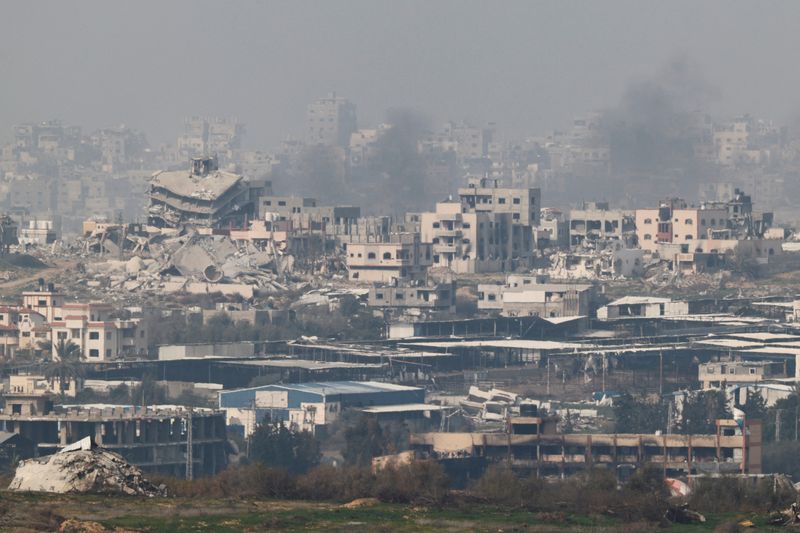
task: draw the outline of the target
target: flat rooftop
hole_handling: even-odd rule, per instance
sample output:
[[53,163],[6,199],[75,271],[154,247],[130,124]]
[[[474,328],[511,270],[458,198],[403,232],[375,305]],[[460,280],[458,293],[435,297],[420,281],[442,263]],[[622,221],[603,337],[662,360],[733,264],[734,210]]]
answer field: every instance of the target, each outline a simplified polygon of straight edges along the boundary
[[179,171],[161,171],[154,174],[151,179],[150,184],[167,190],[176,195],[201,200],[214,200],[236,185],[243,177],[239,175],[219,170],[211,172],[205,176],[195,175],[186,169]]
[[414,387],[382,382],[334,381],[329,382],[313,382],[297,384],[277,384],[226,391],[220,391],[221,395],[234,392],[268,390],[282,389],[326,395],[368,394],[373,393],[403,391],[415,391],[422,390],[418,387]]

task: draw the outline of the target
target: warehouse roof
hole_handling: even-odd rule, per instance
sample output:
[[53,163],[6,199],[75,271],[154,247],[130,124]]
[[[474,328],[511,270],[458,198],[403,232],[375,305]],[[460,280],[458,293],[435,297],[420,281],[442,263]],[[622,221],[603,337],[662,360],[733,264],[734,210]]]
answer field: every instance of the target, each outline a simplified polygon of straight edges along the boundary
[[404,391],[417,391],[421,388],[400,385],[389,383],[369,381],[370,382],[344,381],[332,381],[330,382],[313,382],[297,384],[280,384],[268,385],[243,389],[238,389],[234,391],[224,391],[219,394],[234,392],[283,389],[325,395],[361,394],[385,392]]

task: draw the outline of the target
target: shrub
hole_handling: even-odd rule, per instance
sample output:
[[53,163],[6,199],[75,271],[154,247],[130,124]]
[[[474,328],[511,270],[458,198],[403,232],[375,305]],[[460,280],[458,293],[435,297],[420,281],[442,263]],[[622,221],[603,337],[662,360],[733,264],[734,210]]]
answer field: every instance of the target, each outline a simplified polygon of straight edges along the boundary
[[440,504],[444,502],[449,488],[449,481],[442,467],[434,461],[414,461],[407,465],[385,468],[376,473],[373,496],[385,502],[407,503],[414,502],[432,504]]

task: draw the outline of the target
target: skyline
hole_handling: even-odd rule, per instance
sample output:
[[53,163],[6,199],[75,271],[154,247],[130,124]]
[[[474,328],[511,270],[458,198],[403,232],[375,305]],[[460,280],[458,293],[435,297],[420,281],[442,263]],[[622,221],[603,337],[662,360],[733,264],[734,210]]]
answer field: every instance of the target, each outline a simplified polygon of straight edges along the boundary
[[[788,124],[798,113],[792,94],[800,75],[787,67],[789,54],[800,42],[790,25],[800,6],[786,2],[771,3],[771,12],[742,2],[675,3],[654,5],[622,1],[583,5],[577,15],[571,5],[507,2],[502,8],[474,2],[403,3],[357,2],[339,5],[304,2],[270,5],[242,3],[233,8],[202,2],[173,2],[154,10],[92,2],[67,5],[47,4],[51,16],[42,20],[40,6],[12,5],[0,26],[0,60],[6,72],[5,105],[0,107],[0,136],[7,137],[14,123],[59,119],[91,129],[125,124],[146,132],[152,146],[173,141],[186,115],[236,116],[248,126],[247,147],[270,148],[288,135],[301,138],[306,105],[334,90],[358,105],[359,125],[379,124],[389,108],[412,108],[430,117],[433,124],[464,118],[478,125],[491,121],[510,137],[567,127],[574,116],[616,106],[630,86],[650,79],[676,58],[684,58],[705,84],[715,89],[707,111],[718,114],[748,113]],[[449,22],[457,11],[458,26]],[[758,30],[769,23],[769,33]]]

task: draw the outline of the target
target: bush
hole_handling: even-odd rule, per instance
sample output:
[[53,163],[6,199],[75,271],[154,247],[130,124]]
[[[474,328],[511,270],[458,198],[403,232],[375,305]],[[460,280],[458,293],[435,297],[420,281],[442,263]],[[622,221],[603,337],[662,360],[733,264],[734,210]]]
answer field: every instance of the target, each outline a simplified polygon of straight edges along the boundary
[[298,496],[304,499],[315,500],[325,500],[350,501],[357,498],[371,497],[374,483],[374,477],[370,469],[353,467],[338,468],[331,466],[320,466],[299,477],[297,481],[297,488]]
[[449,481],[441,465],[431,460],[416,461],[406,465],[385,468],[377,472],[373,492],[373,496],[385,502],[396,503],[407,503],[414,502],[439,505],[445,501],[449,487]]
[[775,483],[771,478],[763,478],[754,483],[750,480],[731,477],[720,477],[716,478],[698,478],[689,498],[690,507],[701,512],[761,512],[768,510],[783,509],[795,501],[795,492],[790,487]]
[[166,484],[169,494],[181,497],[238,498],[288,498],[295,497],[296,493],[295,482],[287,471],[280,469],[271,469],[257,463],[250,465],[229,468],[214,476],[190,480],[174,478],[163,478],[153,477],[152,481],[157,484]]
[[480,478],[469,487],[469,493],[478,498],[496,504],[508,505],[518,507],[525,505],[527,499],[527,495],[523,494],[523,483],[512,471],[508,466],[504,465],[500,466],[492,465],[485,472],[481,478]]

